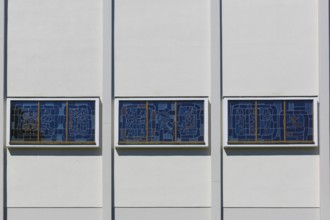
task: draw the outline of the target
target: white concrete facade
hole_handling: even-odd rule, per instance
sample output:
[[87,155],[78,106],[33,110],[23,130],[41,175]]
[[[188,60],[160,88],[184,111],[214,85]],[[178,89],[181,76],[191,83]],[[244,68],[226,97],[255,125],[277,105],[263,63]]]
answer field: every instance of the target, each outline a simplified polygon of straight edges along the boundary
[[[1,199],[0,220],[79,219],[88,220],[175,219],[232,220],[251,219],[255,220],[272,219],[326,220],[330,218],[329,83],[329,2],[325,0],[207,0],[96,0],[74,0],[69,2],[61,0],[9,0],[2,3],[0,37],[3,41],[0,66],[4,69],[0,79],[0,106],[0,121],[3,125],[0,134],[3,145],[0,161],[3,166],[0,170]],[[225,97],[316,97],[318,101],[318,146],[306,148],[292,147],[273,148],[269,147],[233,148],[223,146],[223,121],[227,119],[222,110]],[[54,147],[44,146],[37,148],[7,148],[5,139],[6,129],[6,99],[11,98],[100,98],[100,148]],[[206,98],[209,104],[208,121],[208,147],[182,147],[116,148],[114,144],[115,98]]]

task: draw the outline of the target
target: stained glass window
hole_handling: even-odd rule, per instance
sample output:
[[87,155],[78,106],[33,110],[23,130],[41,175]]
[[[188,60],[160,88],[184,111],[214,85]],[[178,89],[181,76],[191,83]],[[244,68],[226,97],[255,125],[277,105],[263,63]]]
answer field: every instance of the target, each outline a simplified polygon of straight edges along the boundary
[[313,101],[308,101],[295,100],[291,101],[286,101],[286,140],[292,142],[299,142],[303,141],[305,142],[309,142],[313,141]]
[[314,144],[314,140],[313,135],[314,131],[313,118],[313,100],[262,100],[228,100],[228,144]]
[[39,139],[42,143],[44,141],[46,142],[48,141],[53,142],[51,141],[57,142],[66,141],[66,102],[59,101],[57,102],[53,102],[46,101],[40,103],[40,111],[39,113],[40,117],[39,135]]
[[95,101],[73,100],[75,101],[57,100],[27,101],[13,100],[10,103],[11,112],[10,117],[10,145],[25,144],[31,144],[35,145],[50,144],[58,145],[67,144],[86,144],[95,145]]
[[128,145],[173,144],[195,144],[200,145],[205,144],[204,135],[204,100],[155,100],[141,101],[121,100],[119,103],[119,114],[118,118],[119,122],[118,136],[119,140],[119,144]]
[[120,102],[119,108],[120,110],[119,134],[119,138],[121,142],[137,142],[137,143],[146,141],[146,112],[147,112],[146,108],[146,104],[147,103],[138,101],[136,102]]
[[11,138],[12,141],[18,142],[37,141],[38,135],[38,102],[28,101],[13,101],[15,102],[11,102]]
[[95,139],[95,102],[91,101],[69,101],[68,104],[68,142],[93,142]]
[[175,141],[175,115],[176,111],[174,102],[166,101],[153,101],[148,103],[148,142],[152,142],[156,143],[163,142],[167,142],[171,143]]
[[177,140],[179,141],[192,143],[194,142],[198,143],[204,141],[204,101],[196,101],[192,102],[188,101],[177,101]]

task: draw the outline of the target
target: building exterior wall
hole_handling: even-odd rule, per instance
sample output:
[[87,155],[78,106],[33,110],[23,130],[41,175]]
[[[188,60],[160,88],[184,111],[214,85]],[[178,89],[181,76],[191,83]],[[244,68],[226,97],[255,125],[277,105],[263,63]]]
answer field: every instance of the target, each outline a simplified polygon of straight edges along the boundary
[[[222,5],[222,18],[223,86],[223,96],[228,97],[234,96],[293,97],[303,96],[307,97],[319,96],[318,53],[318,6],[317,1],[229,1],[223,0]],[[240,219],[240,215],[250,218],[259,219],[258,215],[279,218],[274,216],[283,215],[280,219],[301,218],[292,216],[290,212],[300,215],[303,211],[298,213],[296,207],[307,208],[314,214],[304,216],[308,219],[318,219],[317,215],[320,204],[320,196],[319,185],[320,181],[319,168],[319,151],[315,149],[269,149],[265,148],[237,150],[238,149],[223,148],[223,195],[224,219]],[[276,211],[284,207],[291,211]]]
[[[320,45],[324,45],[323,30],[320,25],[330,14],[320,17],[320,6],[325,2],[306,0],[251,0],[247,1],[241,0],[193,0],[188,2],[183,0],[125,0],[103,1],[82,0],[66,1],[15,0],[7,2],[5,13],[8,17],[5,23],[5,50],[3,82],[4,99],[12,97],[100,97],[100,147],[94,148],[45,147],[37,148],[4,148],[4,219],[12,220],[31,219],[114,219],[119,220],[142,219],[208,219],[212,220],[265,219],[280,219],[325,220],[329,215],[329,179],[329,156],[328,146],[329,126],[323,121],[329,121],[329,103],[321,100],[329,99],[329,82],[322,82],[329,70],[324,68],[328,54],[320,54]],[[312,148],[286,148],[268,147],[238,148],[222,147],[223,121],[227,119],[222,110],[222,102],[225,97],[315,97],[319,98],[320,146]],[[119,98],[147,98],[151,97],[184,98],[207,98],[209,107],[209,146],[204,148],[181,147],[167,148],[117,148],[114,143],[114,99]],[[6,133],[5,122],[1,132]]]
[[[7,46],[7,74],[6,89],[7,97],[98,97],[102,98],[102,46],[102,13],[102,1],[73,1],[69,3],[65,1],[41,1],[29,0],[24,2],[16,1],[8,1]],[[6,195],[7,219],[102,219],[102,149],[55,149],[41,148],[39,149],[6,149]]]
[[115,41],[114,82],[115,97],[126,96],[132,97],[189,96],[209,96],[210,68],[210,1],[194,0],[190,1],[188,5],[186,1],[182,0],[157,1],[147,0],[138,1],[130,0],[115,1],[114,9],[115,9],[114,17],[115,21],[114,31]]

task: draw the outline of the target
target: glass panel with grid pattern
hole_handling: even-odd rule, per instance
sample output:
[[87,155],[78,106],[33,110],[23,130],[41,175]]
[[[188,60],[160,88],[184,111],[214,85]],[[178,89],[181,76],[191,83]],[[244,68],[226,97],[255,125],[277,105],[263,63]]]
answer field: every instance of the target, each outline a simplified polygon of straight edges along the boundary
[[158,145],[165,144],[204,144],[204,100],[148,100],[143,101],[127,100],[119,100],[119,125],[118,134],[119,144],[128,145],[147,145],[154,144]]
[[228,100],[228,144],[309,144],[314,144],[313,129],[313,100]]
[[95,144],[95,101],[71,101],[59,100],[53,101],[49,100],[45,101],[19,101],[13,100],[10,105],[11,109],[10,122],[10,144],[31,144],[35,145],[54,144],[66,145],[75,144]]

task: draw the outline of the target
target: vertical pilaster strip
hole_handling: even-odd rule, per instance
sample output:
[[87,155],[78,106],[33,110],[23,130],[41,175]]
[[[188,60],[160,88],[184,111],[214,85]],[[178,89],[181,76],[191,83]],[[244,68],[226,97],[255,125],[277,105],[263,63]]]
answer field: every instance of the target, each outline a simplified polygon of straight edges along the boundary
[[[329,128],[329,91],[329,24],[329,0],[319,0],[319,9],[318,14],[319,26],[318,31],[319,29],[319,138],[320,160],[320,220],[326,220],[330,219],[330,154],[329,147],[330,141],[329,137],[330,133]],[[317,74],[314,75],[317,77]]]
[[6,128],[6,112],[7,82],[7,67],[6,63],[7,45],[7,35],[6,37],[7,29],[7,0],[1,2],[0,9],[0,31],[0,38],[2,42],[0,48],[1,53],[0,54],[0,68],[2,71],[0,75],[0,123],[2,126],[0,132],[0,140],[2,140],[1,145],[2,149],[0,152],[0,162],[1,166],[0,171],[0,207],[1,205],[0,212],[0,220],[5,220],[6,218],[7,207],[6,196],[6,155],[7,152],[5,136]]
[[103,220],[114,220],[113,205],[114,198],[113,197],[113,137],[114,137],[112,124],[114,111],[113,106],[114,97],[113,90],[114,62],[113,64],[114,56],[114,41],[113,37],[114,23],[114,0],[103,0],[103,73],[102,92],[100,113],[102,122],[101,124],[100,141],[101,139],[100,147],[102,147],[102,157],[103,193]]
[[211,43],[210,47],[211,57],[211,72],[210,83],[211,87],[210,94],[210,111],[212,120],[210,120],[209,133],[210,137],[209,145],[211,149],[211,173],[212,177],[211,188],[212,192],[211,203],[211,220],[218,220],[222,219],[222,172],[222,120],[221,116],[222,112],[221,110],[222,94],[222,85],[221,81],[222,77],[222,73],[221,46],[221,0],[211,0],[210,2],[211,36]]

